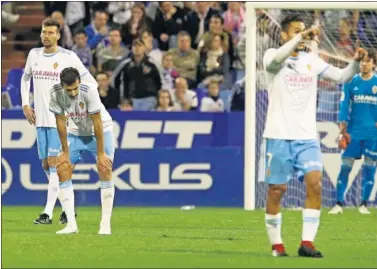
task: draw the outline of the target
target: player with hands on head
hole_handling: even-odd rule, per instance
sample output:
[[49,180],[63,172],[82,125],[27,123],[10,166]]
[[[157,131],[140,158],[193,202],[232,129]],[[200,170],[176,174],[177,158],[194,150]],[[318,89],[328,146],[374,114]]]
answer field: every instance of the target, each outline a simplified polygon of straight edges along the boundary
[[277,49],[271,48],[266,51],[263,61],[264,69],[267,78],[269,102],[265,129],[263,136],[262,154],[263,158],[261,162],[262,167],[260,176],[268,183],[268,189],[265,222],[267,232],[272,248],[273,257],[287,256],[281,235],[282,212],[280,212],[281,200],[287,188],[287,184],[295,171],[302,175],[306,185],[306,199],[302,214],[303,220],[303,226],[301,242],[298,251],[299,256],[317,258],[323,257],[322,253],[317,250],[313,243],[319,227],[322,189],[321,185],[323,165],[322,166],[320,145],[317,139],[316,120],[317,85],[318,77],[321,76],[342,83],[349,81],[358,71],[358,63],[365,55],[365,50],[359,48],[355,54],[354,60],[344,69],[340,69],[325,62],[314,53],[306,53],[306,39],[316,39],[321,27],[317,26],[306,29],[303,19],[298,15],[288,15],[281,24],[281,46]]
[[351,82],[344,85],[341,97],[341,102],[339,114],[340,127],[339,148],[343,150],[342,157],[342,163],[336,186],[337,192],[337,203],[329,212],[329,214],[339,214],[343,213],[344,200],[345,192],[348,186],[349,176],[355,161],[364,156],[362,168],[362,198],[359,210],[360,214],[371,214],[367,207],[367,203],[373,188],[377,162],[377,75],[374,70],[376,63],[375,53],[371,49],[360,63],[360,73],[354,76]]
[[[60,193],[67,216],[67,226],[63,229],[57,232],[57,234],[63,234],[78,233],[78,228],[74,214],[74,195],[72,183],[72,174],[74,167],[81,157],[81,154],[85,151],[89,151],[96,157],[101,189],[102,217],[100,225],[99,234],[103,234],[107,235],[111,234],[111,227],[110,223],[114,198],[114,187],[112,179],[112,166],[115,150],[114,145],[113,126],[111,117],[101,102],[97,88],[89,84],[81,83],[78,70],[74,68],[65,68],[60,75],[60,84],[55,84],[51,91],[50,111],[55,114],[57,128],[62,147],[57,162],[57,171],[59,178]],[[65,114],[69,115],[69,122],[67,131]]]

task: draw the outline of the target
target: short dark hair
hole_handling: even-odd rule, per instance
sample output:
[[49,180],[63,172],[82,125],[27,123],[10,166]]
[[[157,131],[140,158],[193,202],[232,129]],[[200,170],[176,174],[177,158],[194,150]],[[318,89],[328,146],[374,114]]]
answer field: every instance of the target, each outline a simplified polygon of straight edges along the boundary
[[100,71],[102,72],[97,72],[95,76],[96,80],[97,78],[97,76],[100,75],[105,75],[108,79],[109,77],[109,76],[106,72]]
[[114,31],[118,31],[120,35],[122,34],[121,31],[121,29],[117,27],[114,27],[110,29],[109,32],[109,33]]
[[184,36],[188,36],[191,40],[191,36],[187,31],[181,30],[183,31],[179,31],[177,35],[177,38]]
[[146,33],[149,35],[147,36],[153,36],[153,35],[152,31],[148,29],[144,29],[144,31],[143,29],[140,35],[141,38],[143,34]]
[[69,86],[73,84],[76,80],[79,80],[80,82],[80,75],[78,70],[72,67],[68,67],[68,68],[63,69],[61,73],[60,72],[60,77],[61,85],[65,84],[65,85]]
[[81,34],[85,35],[86,37],[87,35],[85,29],[81,28],[83,29],[79,29],[74,32],[74,36]]
[[107,11],[102,9],[97,9],[99,10],[95,10],[93,14],[93,18],[95,18],[98,13],[104,13],[108,16],[106,17],[109,17],[109,15]]
[[221,15],[216,13],[217,14],[212,15],[210,19],[219,19],[220,20],[222,25],[224,24],[224,19]]
[[43,19],[42,26],[42,27],[46,27],[53,26],[57,27],[58,33],[60,30],[60,25],[58,21],[57,20],[50,17],[49,17],[44,20]]
[[281,23],[281,27],[283,31],[287,31],[289,26],[292,22],[304,22],[303,18],[298,14],[293,14],[285,17]]

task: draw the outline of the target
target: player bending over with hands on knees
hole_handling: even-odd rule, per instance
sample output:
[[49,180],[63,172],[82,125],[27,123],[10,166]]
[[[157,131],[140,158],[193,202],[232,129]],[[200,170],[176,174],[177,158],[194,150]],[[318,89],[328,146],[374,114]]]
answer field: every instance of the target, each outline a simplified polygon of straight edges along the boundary
[[367,203],[373,188],[377,162],[377,74],[373,71],[376,64],[373,51],[368,51],[368,55],[364,58],[360,64],[360,74],[355,75],[350,83],[345,85],[342,94],[339,114],[340,128],[340,132],[339,147],[344,150],[342,154],[342,163],[340,172],[337,181],[337,203],[328,214],[339,214],[343,213],[344,197],[351,171],[355,160],[360,159],[364,154],[364,160],[362,168],[362,201],[358,211],[362,214],[371,214],[367,207]]
[[277,49],[272,48],[267,50],[264,56],[263,62],[265,73],[267,77],[269,101],[266,124],[262,148],[265,160],[262,162],[265,181],[269,184],[265,220],[268,236],[271,243],[273,256],[287,256],[281,236],[282,215],[280,211],[281,200],[287,189],[287,184],[295,170],[304,175],[307,195],[303,212],[303,228],[301,242],[298,251],[298,256],[318,258],[324,257],[314,246],[313,242],[317,233],[319,225],[321,201],[321,186],[323,166],[321,160],[321,151],[319,142],[317,138],[316,123],[317,81],[319,76],[343,83],[348,81],[357,73],[358,63],[366,54],[365,50],[358,48],[353,61],[344,69],[340,69],[326,63],[314,53],[306,53],[305,39],[316,39],[319,32],[319,26],[306,29],[303,19],[297,15],[290,15],[283,20],[281,36],[282,46]]
[[[74,214],[74,193],[71,179],[73,170],[75,165],[80,159],[83,151],[89,151],[96,157],[101,189],[102,217],[99,234],[111,234],[111,230],[110,221],[112,212],[114,196],[114,186],[112,180],[112,166],[114,155],[114,144],[112,119],[111,117],[101,102],[97,88],[88,84],[81,83],[78,70],[74,68],[65,68],[60,75],[60,84],[54,85],[51,91],[50,111],[55,114],[57,128],[61,142],[62,148],[57,160],[57,171],[59,178],[60,193],[62,201],[67,217],[67,226],[63,229],[57,232],[57,234],[63,234],[78,233],[78,228]],[[67,132],[65,112],[69,117],[68,131]]]

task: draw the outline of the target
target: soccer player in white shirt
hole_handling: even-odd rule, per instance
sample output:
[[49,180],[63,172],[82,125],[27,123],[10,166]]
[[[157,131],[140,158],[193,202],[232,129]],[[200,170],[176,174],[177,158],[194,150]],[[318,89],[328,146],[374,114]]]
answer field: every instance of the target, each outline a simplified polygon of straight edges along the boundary
[[[21,93],[23,112],[29,123],[36,125],[37,129],[37,138],[39,158],[42,160],[42,165],[49,180],[46,206],[42,214],[33,222],[36,224],[52,224],[53,212],[58,194],[58,178],[55,167],[56,161],[56,157],[59,152],[60,144],[56,128],[55,118],[53,113],[49,112],[48,106],[50,101],[50,96],[49,91],[55,83],[59,83],[60,79],[59,74],[64,68],[72,66],[78,68],[82,80],[97,86],[97,83],[74,52],[62,48],[57,45],[60,35],[60,24],[55,20],[51,18],[46,18],[42,24],[41,39],[44,46],[40,48],[35,48],[30,51],[28,56],[21,83]],[[31,108],[29,103],[30,87],[30,81],[33,77],[35,111]],[[64,211],[60,218],[61,224],[67,220]]]
[[303,174],[305,179],[307,196],[303,213],[303,223],[302,240],[298,252],[299,256],[321,258],[322,254],[315,249],[313,242],[319,226],[321,199],[322,162],[320,145],[317,139],[316,122],[317,81],[319,76],[343,83],[351,79],[358,72],[358,62],[365,56],[365,50],[358,48],[353,61],[344,69],[340,69],[326,63],[314,53],[305,53],[305,39],[316,39],[319,32],[319,27],[306,28],[303,20],[297,15],[291,15],[283,20],[282,25],[281,39],[283,44],[280,48],[276,49],[271,48],[266,51],[263,61],[264,69],[267,77],[269,101],[266,124],[263,136],[265,149],[265,180],[269,184],[265,220],[268,236],[271,243],[273,256],[287,256],[281,236],[281,227],[282,217],[280,211],[280,205],[282,197],[285,192],[293,171]]
[[[59,183],[61,199],[62,203],[67,215],[68,222],[65,228],[57,232],[57,234],[64,234],[77,233],[78,231],[74,210],[74,193],[71,179],[73,170],[75,165],[81,158],[81,154],[85,151],[89,151],[96,157],[101,189],[102,217],[99,234],[111,234],[111,230],[110,221],[112,212],[114,196],[114,186],[112,180],[112,166],[115,150],[114,145],[113,126],[111,117],[101,102],[97,88],[90,85],[80,82],[80,75],[78,70],[74,68],[65,68],[60,75],[60,84],[56,84],[51,90],[50,111],[55,114],[57,129],[61,141],[62,149],[57,161],[57,172],[59,176]],[[65,114],[69,115],[68,133],[67,135],[66,117]]]

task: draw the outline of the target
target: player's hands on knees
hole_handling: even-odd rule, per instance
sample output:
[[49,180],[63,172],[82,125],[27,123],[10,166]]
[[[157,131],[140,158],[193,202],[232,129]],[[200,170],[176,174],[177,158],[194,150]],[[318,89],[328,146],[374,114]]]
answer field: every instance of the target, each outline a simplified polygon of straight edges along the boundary
[[60,166],[60,169],[63,164],[67,167],[69,167],[68,171],[65,172],[69,173],[69,178],[71,178],[73,169],[73,167],[70,160],[69,153],[65,152],[62,152],[58,155],[57,160],[56,167],[59,172],[59,168]]
[[23,111],[24,115],[30,124],[31,124],[35,125],[36,121],[36,117],[35,115],[34,108],[33,110],[30,106],[26,105],[24,106],[23,107]]
[[100,154],[99,156],[98,154],[97,161],[97,165],[99,166],[103,166],[109,170],[112,170],[112,164],[113,164],[111,159],[105,154]]

